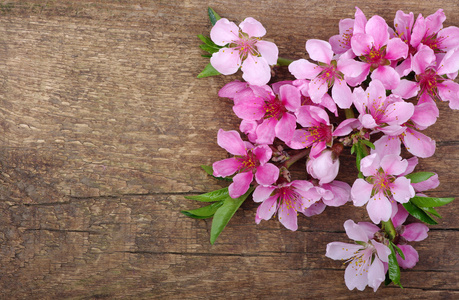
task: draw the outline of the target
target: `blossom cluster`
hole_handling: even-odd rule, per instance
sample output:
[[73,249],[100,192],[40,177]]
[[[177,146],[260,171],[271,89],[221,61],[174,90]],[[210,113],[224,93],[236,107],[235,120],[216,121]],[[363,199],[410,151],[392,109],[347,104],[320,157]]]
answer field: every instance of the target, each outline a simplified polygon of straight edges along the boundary
[[[459,68],[459,28],[452,26],[444,28],[445,15],[441,9],[426,17],[397,11],[392,29],[381,16],[375,15],[368,19],[357,7],[354,18],[339,21],[339,33],[327,41],[315,39],[306,40],[305,48],[309,59],[303,58],[290,62],[288,68],[293,80],[270,83],[272,68],[278,61],[278,48],[274,43],[262,40],[267,30],[254,18],[246,18],[239,26],[222,17],[212,27],[209,38],[217,45],[210,59],[211,66],[222,75],[235,74],[240,68],[244,80],[227,83],[218,93],[220,97],[232,99],[234,113],[240,120],[239,131],[219,129],[217,137],[218,144],[233,156],[212,164],[213,176],[229,178],[232,182],[227,189],[229,196],[234,199],[242,197],[253,190],[253,200],[259,204],[255,218],[257,224],[276,215],[283,226],[290,230],[298,230],[298,213],[308,217],[322,213],[327,206],[340,206],[350,202],[356,207],[365,206],[372,223],[348,220],[343,224],[347,234],[356,244],[333,242],[327,245],[326,257],[347,260],[349,264],[345,272],[347,288],[363,290],[367,285],[376,291],[385,278],[391,262],[403,268],[413,268],[420,257],[408,242],[424,240],[427,236],[428,227],[421,223],[404,224],[413,206],[417,209],[415,198],[430,199],[421,193],[439,185],[438,175],[413,173],[419,158],[431,157],[435,151],[435,141],[421,132],[435,123],[440,114],[435,101],[448,101],[451,109],[459,109],[459,86],[455,81]],[[341,152],[350,150],[355,155],[359,177],[351,184],[336,179],[339,172]],[[305,177],[293,180],[288,168],[306,157]],[[395,284],[399,280],[389,274]]]

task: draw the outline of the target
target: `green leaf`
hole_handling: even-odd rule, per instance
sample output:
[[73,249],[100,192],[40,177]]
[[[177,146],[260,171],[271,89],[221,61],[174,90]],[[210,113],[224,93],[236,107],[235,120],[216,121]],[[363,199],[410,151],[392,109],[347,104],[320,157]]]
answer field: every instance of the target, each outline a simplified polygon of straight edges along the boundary
[[199,195],[189,196],[185,196],[186,199],[194,200],[204,202],[214,202],[223,200],[229,197],[228,188],[229,187],[227,187],[207,193]]
[[391,241],[390,242],[397,252],[402,259],[405,260],[405,257],[401,249]]
[[409,212],[409,214],[422,221],[428,224],[436,225],[438,223],[424,211],[420,208],[414,204],[410,201],[406,203],[403,203],[404,208]]
[[429,172],[415,172],[417,173],[412,173],[404,176],[412,181],[410,182],[412,183],[417,183],[422,182],[428,179],[434,175],[435,175],[435,173]]
[[372,149],[375,149],[375,145],[369,141],[367,140],[361,140],[359,141]]
[[201,55],[201,57],[207,58],[211,58],[213,56],[209,54],[203,54],[205,55]]
[[199,47],[203,50],[209,52],[211,54],[215,53],[219,51],[219,48],[215,48],[205,44],[201,44]]
[[208,12],[209,18],[213,26],[216,22],[220,19],[222,18],[212,9],[213,8],[208,7]]
[[202,78],[212,76],[220,75],[222,73],[219,73],[210,63],[208,64],[207,64],[203,71],[199,74],[198,74],[197,78]]
[[419,207],[435,207],[442,206],[451,202],[455,199],[453,198],[442,198],[424,197],[416,196],[410,199],[410,201],[414,204]]
[[210,175],[215,178],[219,180],[223,180],[225,181],[232,182],[232,178],[230,177],[219,177],[213,176],[213,170],[212,166],[202,165],[201,164],[201,168],[209,175]]
[[418,207],[421,209],[427,213],[428,213],[439,218],[443,218],[442,217],[433,207]]
[[389,256],[388,269],[389,277],[393,283],[402,287],[400,283],[400,269],[396,258],[396,254],[392,243],[389,243],[389,247],[391,251],[391,253]]
[[210,243],[213,245],[220,234],[226,226],[229,221],[240,206],[252,192],[254,189],[252,186],[245,194],[238,198],[234,199],[230,197],[226,198],[223,205],[215,212],[212,223],[211,230],[210,239]]
[[218,209],[219,208],[223,205],[223,201],[219,201],[203,207],[197,209],[186,211],[182,211],[180,212],[187,216],[192,218],[203,219],[212,217]]
[[355,144],[353,144],[350,151],[351,154],[354,154],[355,150],[356,146],[355,148]]
[[385,286],[388,286],[392,281],[389,276],[389,272],[387,272],[385,277],[385,281],[384,282]]

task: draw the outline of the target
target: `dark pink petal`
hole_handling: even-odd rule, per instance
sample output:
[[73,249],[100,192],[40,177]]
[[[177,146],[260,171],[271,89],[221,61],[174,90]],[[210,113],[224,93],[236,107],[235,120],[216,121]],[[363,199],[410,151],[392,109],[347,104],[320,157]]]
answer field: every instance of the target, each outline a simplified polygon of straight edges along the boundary
[[444,56],[440,63],[440,64],[437,68],[437,74],[440,75],[448,74],[457,72],[459,68],[459,48],[455,49],[447,52]]
[[257,140],[255,141],[259,144],[272,144],[276,135],[275,130],[276,124],[277,126],[278,120],[275,118],[268,118],[270,119],[265,119],[264,118],[263,123],[259,124],[256,130]]
[[403,158],[398,155],[393,155],[387,155],[383,157],[382,158],[380,164],[381,168],[385,171],[386,174],[393,175],[399,175],[405,171],[408,165],[408,163],[406,159],[401,159]]
[[368,201],[367,207],[368,214],[370,218],[373,223],[378,224],[382,221],[386,222],[389,220],[392,213],[392,207],[390,202],[387,198],[383,193],[380,192],[375,195]]
[[214,53],[210,59],[211,65],[219,72],[224,75],[228,75],[233,74],[238,70],[241,65],[241,59],[240,61],[239,51],[232,48],[222,48],[218,52]]
[[404,99],[408,99],[413,97],[417,95],[419,90],[420,90],[419,84],[416,82],[410,81],[405,79],[401,79],[398,85],[395,89],[392,90],[393,94],[398,95]]
[[253,153],[262,165],[266,163],[270,160],[272,155],[272,151],[270,147],[267,145],[259,145],[253,149]]
[[230,197],[234,199],[239,197],[246,193],[249,188],[250,185],[253,180],[253,176],[252,172],[243,172],[245,173],[240,173],[236,175],[233,177],[233,181],[228,188],[229,193]]
[[434,14],[430,15],[425,19],[426,25],[427,30],[426,35],[429,36],[436,33],[443,27],[443,23],[446,19],[446,17],[442,9],[438,9]]
[[290,113],[284,113],[282,117],[279,121],[275,127],[275,132],[277,137],[281,140],[285,142],[289,141],[292,137],[294,133],[296,126],[296,117]]
[[439,111],[434,101],[426,101],[422,103],[418,103],[414,108],[413,116],[409,119],[416,125],[416,127],[420,129],[424,129],[434,124],[439,116]]
[[403,260],[397,253],[397,260],[400,267],[406,269],[413,268],[419,260],[419,255],[417,251],[410,245],[398,245],[398,246],[402,251],[404,255],[405,259]]
[[271,186],[264,186],[260,185],[258,186],[257,186],[252,196],[254,202],[262,202],[269,198],[273,192],[276,188],[277,187]]
[[239,30],[237,25],[225,18],[221,18],[221,19],[217,21],[215,25],[211,28],[210,36],[213,42],[220,46],[223,46],[231,42],[239,40],[238,34]]
[[421,41],[424,37],[426,33],[426,26],[424,17],[423,17],[420,13],[413,27],[412,34],[410,42],[410,45],[414,47],[416,49],[421,42]]
[[256,97],[247,99],[246,101],[240,101],[232,107],[234,112],[239,118],[247,120],[257,120],[261,119],[265,115],[264,104],[265,103],[264,99]]
[[220,89],[218,93],[219,97],[223,97],[232,99],[239,93],[243,90],[248,88],[249,85],[245,82],[237,81],[237,80],[229,83],[224,86]]
[[298,230],[297,219],[297,212],[291,205],[287,205],[284,201],[280,206],[278,210],[279,221],[288,229],[294,231]]
[[354,34],[351,40],[351,44],[353,52],[358,56],[360,56],[368,54],[374,45],[374,39],[372,35],[366,34],[354,33]]
[[311,146],[313,141],[308,139],[309,133],[307,130],[303,130],[302,129],[298,130],[295,130],[292,138],[287,144],[290,148],[295,149],[303,149],[307,147]]
[[304,59],[300,59],[291,63],[288,68],[290,73],[298,79],[312,79],[316,77],[322,70],[322,67],[316,65]]
[[295,86],[291,85],[282,85],[279,89],[279,96],[282,103],[289,111],[294,112],[301,106],[301,96],[300,92]]
[[313,144],[310,151],[309,156],[310,157],[317,157],[321,152],[327,148],[326,142],[325,141],[321,141],[319,142],[313,143]]
[[261,37],[265,35],[266,34],[266,30],[260,22],[251,17],[249,17],[239,24],[239,26],[243,32],[247,33],[250,37]]
[[[375,15],[369,19],[365,27],[365,33],[372,36],[374,40],[374,47],[379,50],[382,46],[386,45],[389,39],[388,26],[384,19],[381,17],[377,15]],[[356,55],[358,55],[357,52]]]
[[277,63],[278,57],[278,48],[274,43],[267,41],[259,41],[255,44],[262,57],[265,58],[269,65],[273,65]]
[[439,31],[437,35],[437,39],[441,39],[441,41],[440,45],[438,45],[440,49],[444,51],[448,51],[455,48],[459,45],[459,28],[455,26],[450,26]]
[[427,68],[433,65],[436,60],[436,58],[432,49],[428,47],[424,46],[418,50],[418,52],[412,57],[411,61],[412,65],[411,66],[412,70],[418,75],[424,73]]
[[371,196],[372,188],[373,190],[373,185],[368,183],[364,180],[360,178],[358,178],[354,183],[351,189],[351,199],[352,199],[355,206],[361,206],[368,202]]
[[269,66],[267,61],[262,57],[257,57],[250,55],[243,61],[241,69],[243,73],[243,79],[251,84],[260,86],[268,83],[271,77],[271,69]]
[[248,136],[249,141],[255,143],[255,142],[257,138],[256,133],[256,129],[258,125],[258,122],[256,121],[242,120],[240,126],[239,125],[239,130]]
[[390,90],[395,89],[398,85],[400,81],[400,75],[390,66],[380,66],[374,70],[371,75],[372,80],[378,80],[382,82],[384,86],[384,88]]
[[350,220],[348,220],[344,222],[344,226],[347,236],[351,239],[355,241],[367,242],[369,240],[366,231],[357,224],[352,220],[348,219]]
[[459,109],[459,84],[455,82],[448,80],[445,81],[438,85],[438,90],[442,101],[449,101],[449,105],[451,109]]
[[268,185],[272,184],[277,181],[277,180],[279,176],[279,169],[274,165],[270,163],[267,163],[267,164],[260,166],[257,167],[257,170],[255,176],[257,183],[264,185]]
[[391,60],[397,60],[401,58],[402,58],[406,59],[408,55],[408,51],[409,49],[408,45],[399,38],[393,38],[388,41],[386,50],[386,54],[385,58]]
[[270,197],[264,201],[260,204],[257,210],[256,217],[257,215],[258,222],[258,224],[261,219],[267,220],[271,219],[274,214],[277,210],[277,203],[278,195],[275,195]]
[[427,238],[428,236],[427,231],[428,233],[429,229],[425,224],[419,223],[412,223],[405,226],[405,230],[404,231],[401,235],[402,236],[408,241],[421,241]]
[[219,146],[223,148],[230,153],[234,155],[238,155],[243,156],[247,155],[246,147],[245,146],[238,132],[233,130],[229,131],[224,131],[223,129],[219,129],[217,136],[217,142]]
[[402,77],[406,76],[412,71],[411,66],[411,54],[409,55],[407,59],[403,60],[400,64],[394,67],[394,68],[398,74]]
[[346,260],[352,258],[355,254],[355,253],[361,249],[362,249],[362,246],[357,244],[353,244],[340,242],[332,242],[327,244],[326,252],[325,256],[332,259],[337,260]]
[[398,209],[396,214],[391,217],[391,219],[395,228],[396,228],[402,225],[406,220],[409,215],[409,214],[404,207],[400,204],[397,205]]
[[222,160],[213,163],[213,176],[220,177],[226,177],[232,175],[242,167],[242,163],[235,158],[230,158]]
[[408,202],[411,198],[415,196],[415,192],[413,187],[412,187],[410,183],[411,181],[405,177],[398,177],[394,182],[390,184],[390,189],[392,193],[393,198],[398,202],[400,203],[404,203]]
[[312,60],[324,63],[328,65],[329,65],[333,56],[333,52],[331,46],[328,42],[321,40],[315,39],[311,39],[306,42],[306,49],[309,55]]
[[403,142],[408,151],[414,155],[423,158],[431,157],[434,153],[436,148],[436,144],[434,140],[427,136],[417,131],[408,127],[403,138]]
[[354,34],[357,33],[365,33],[365,28],[367,21],[367,20],[363,12],[357,7],[355,7],[356,9],[355,16],[354,14],[355,19],[354,28]]
[[352,105],[352,93],[350,89],[350,88],[345,81],[337,78],[334,83],[334,84],[332,88],[332,97],[338,106],[343,109],[348,108]]
[[437,188],[438,187],[440,183],[437,174],[434,175],[425,181],[417,183],[411,183],[411,184],[415,190],[415,191],[420,192],[428,190]]

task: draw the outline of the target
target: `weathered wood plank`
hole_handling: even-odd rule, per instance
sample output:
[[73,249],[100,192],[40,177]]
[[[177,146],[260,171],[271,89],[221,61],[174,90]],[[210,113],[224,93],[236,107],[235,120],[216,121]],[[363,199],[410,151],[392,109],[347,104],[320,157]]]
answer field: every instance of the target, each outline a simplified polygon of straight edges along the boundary
[[[458,25],[459,11],[456,1],[343,1],[249,1],[231,3],[191,1],[3,1],[0,5],[0,262],[0,298],[10,299],[103,298],[264,298],[370,298],[373,291],[349,292],[343,283],[343,265],[324,257],[326,243],[334,240],[347,241],[341,225],[346,219],[367,220],[365,210],[348,206],[328,209],[320,216],[300,219],[298,232],[290,232],[274,220],[254,225],[255,204],[250,201],[244,204],[213,247],[208,244],[210,221],[187,219],[178,212],[200,205],[183,198],[184,194],[205,192],[223,185],[200,170],[199,164],[209,164],[228,155],[216,143],[216,130],[237,128],[238,121],[232,112],[230,101],[216,97],[219,88],[240,75],[197,80],[196,76],[205,64],[196,34],[207,33],[210,27],[206,14],[207,5],[213,7],[222,15],[238,22],[249,16],[259,19],[268,29],[267,39],[277,42],[282,56],[294,58],[305,57],[304,42],[310,38],[327,39],[338,31],[338,19],[352,18],[357,4],[368,16],[379,14],[389,21],[398,9],[428,15],[443,7],[447,17],[445,26]],[[382,297],[453,299],[458,298],[457,214],[457,204],[438,209],[445,218],[430,231],[428,239],[414,244],[422,259],[414,270],[401,272],[404,290],[382,287],[375,296]],[[425,132],[437,140],[436,157],[420,160],[418,170],[438,172],[442,184],[430,195],[458,197],[457,181],[459,130],[459,117],[444,103],[439,103],[441,121]],[[342,162],[343,174],[338,178],[350,182],[355,172],[353,162]],[[277,72],[274,80],[290,78],[285,69]],[[300,176],[302,167],[297,167],[295,174]]]

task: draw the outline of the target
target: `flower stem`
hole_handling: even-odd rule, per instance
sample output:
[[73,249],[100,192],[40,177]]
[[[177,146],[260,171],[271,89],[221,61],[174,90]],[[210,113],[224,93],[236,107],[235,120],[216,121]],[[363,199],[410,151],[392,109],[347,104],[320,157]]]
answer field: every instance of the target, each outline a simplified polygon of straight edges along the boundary
[[356,118],[355,117],[354,112],[352,108],[349,108],[344,110],[345,111],[345,115],[346,119]]
[[387,234],[390,240],[392,241],[394,240],[396,236],[396,232],[395,228],[391,219],[390,218],[387,222],[382,221],[382,226],[385,231]]
[[289,64],[293,62],[293,60],[285,58],[279,57],[278,56],[277,65],[282,66],[286,66],[291,65]]
[[291,166],[296,162],[307,155],[309,153],[309,149],[306,149],[294,155],[289,157],[289,159],[285,162],[285,166],[287,169]]

